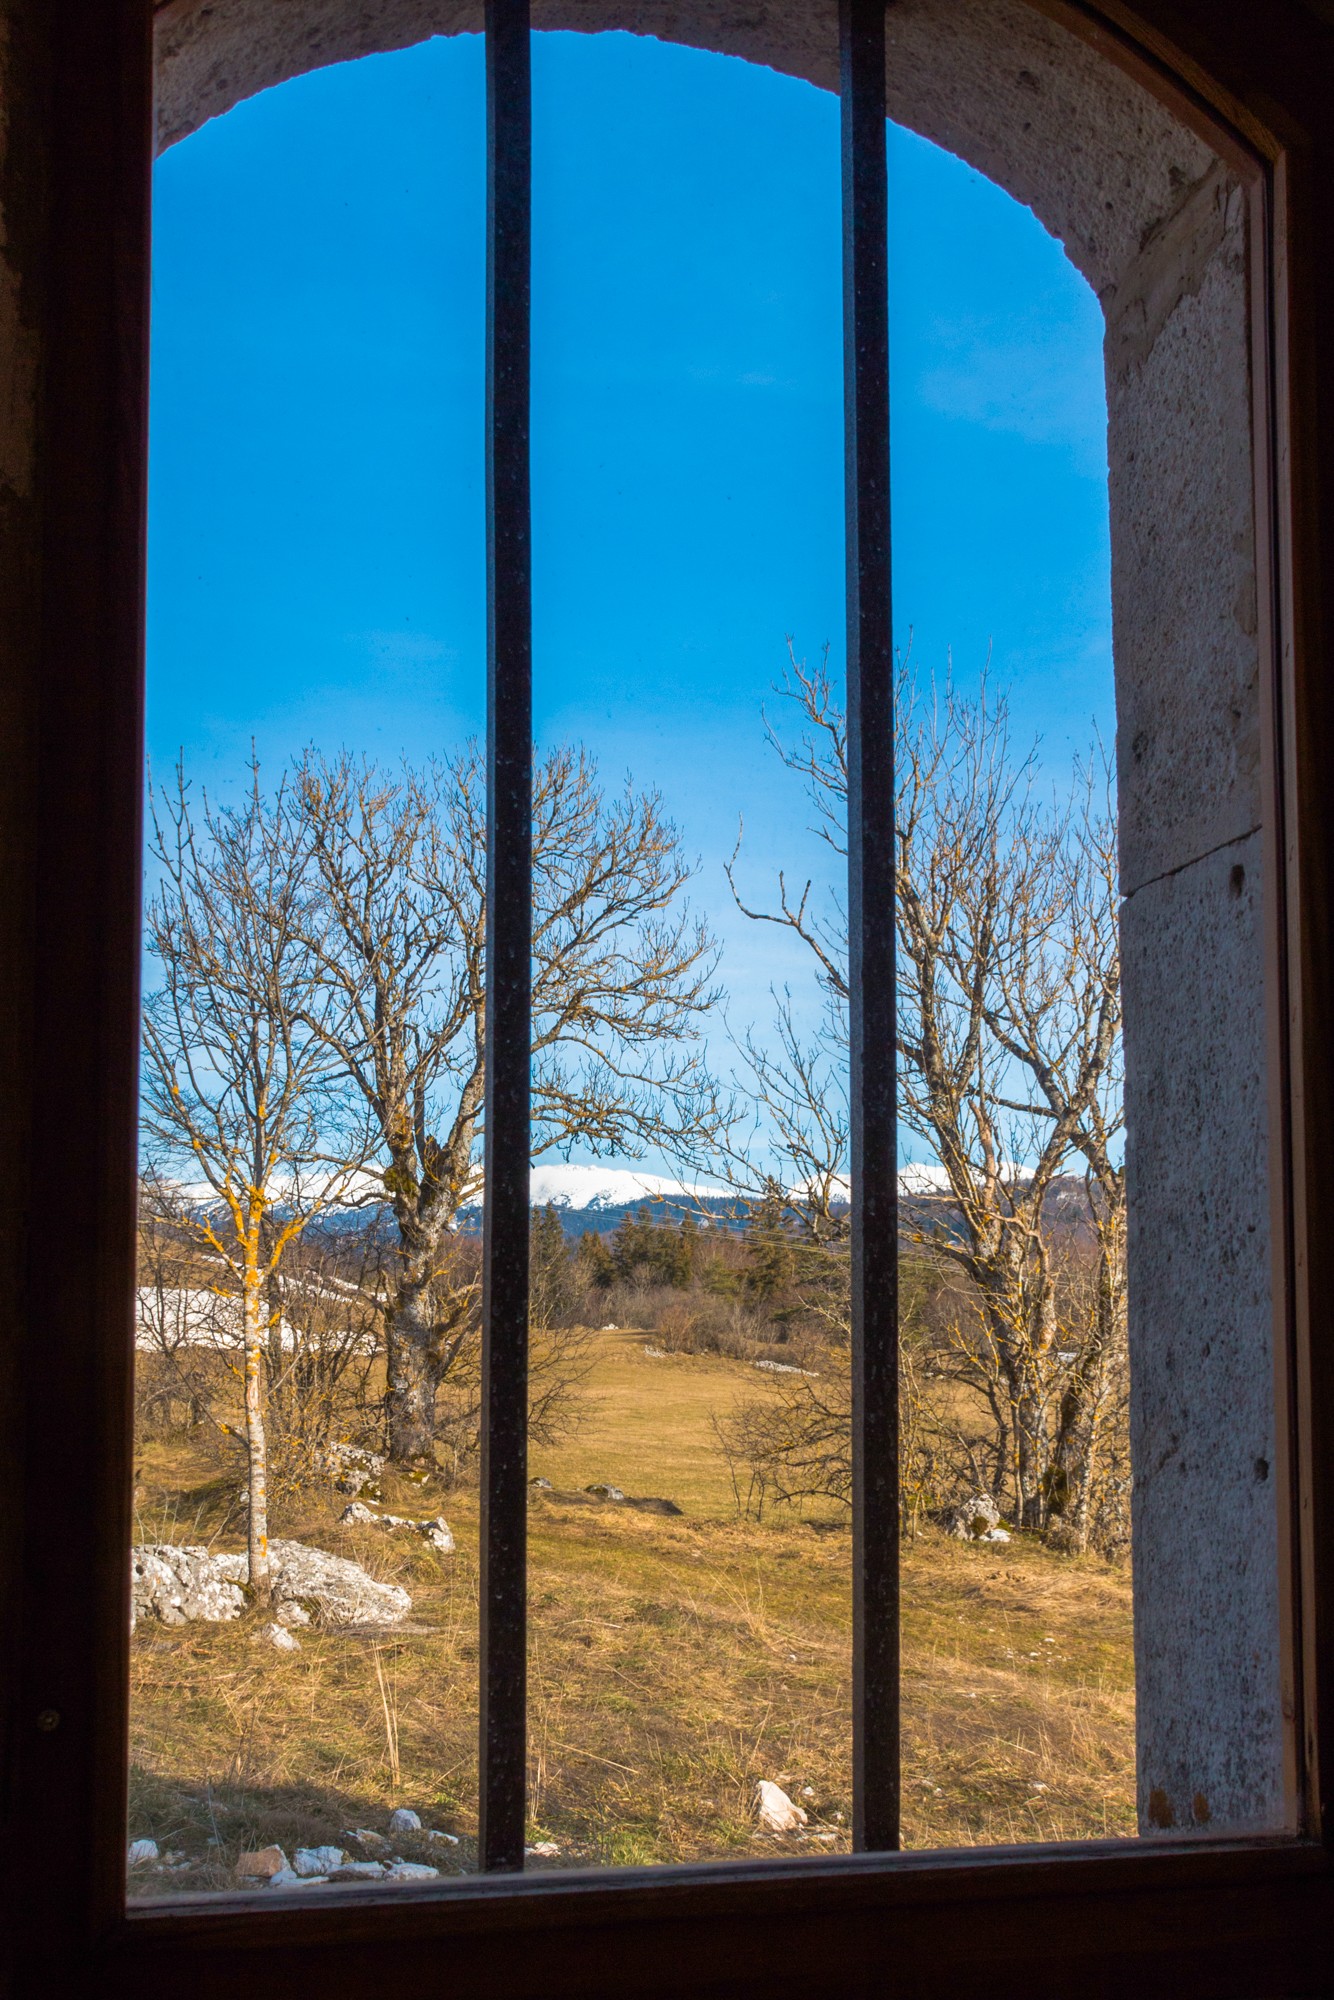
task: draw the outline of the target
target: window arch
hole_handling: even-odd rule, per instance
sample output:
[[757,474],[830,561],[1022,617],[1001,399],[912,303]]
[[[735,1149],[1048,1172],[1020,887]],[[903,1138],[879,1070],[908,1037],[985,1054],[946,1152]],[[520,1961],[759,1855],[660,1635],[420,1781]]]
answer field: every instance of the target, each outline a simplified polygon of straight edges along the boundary
[[[80,1384],[68,1444],[85,1452],[77,1490],[92,1504],[87,1548],[45,1568],[37,1537],[19,1554],[20,1510],[9,1523],[9,1579],[20,1581],[23,1621],[15,1664],[12,1811],[45,1828],[54,1794],[94,1809],[113,1798],[119,1715],[110,1672],[120,1597],[114,1565],[124,1473],[132,1047],[137,523],[141,478],[143,190],[149,93],[144,9],[74,0],[55,22],[36,15],[6,62],[20,137],[37,133],[52,175],[41,192],[11,183],[31,237],[16,236],[9,267],[29,277],[17,321],[44,357],[40,405],[20,396],[19,441],[39,447],[40,515],[19,476],[9,547],[42,553],[45,585],[17,570],[15,638],[24,692],[4,769],[6,798],[48,830],[44,846],[14,842],[6,856],[19,980],[5,1084],[33,1176],[56,1178],[52,1125],[82,1111],[89,1121],[87,1233],[47,1288],[39,1326],[32,1281],[55,1246],[23,1208],[27,1242],[11,1256],[23,1290],[12,1387],[27,1401],[26,1518],[53,1498],[48,1449],[55,1411],[41,1384],[53,1367]],[[1263,1261],[1282,1281],[1244,1292],[1233,1351],[1290,1296],[1294,1376],[1281,1372],[1275,1455],[1250,1483],[1282,1488],[1280,1447],[1294,1437],[1300,1529],[1276,1502],[1274,1535],[1295,1536],[1305,1595],[1282,1606],[1305,1677],[1284,1700],[1314,1762],[1309,1829],[1320,1832],[1320,1697],[1328,1693],[1329,1476],[1321,1474],[1330,1385],[1306,1306],[1324,1170],[1314,1136],[1330,1093],[1319,1053],[1331,1009],[1316,894],[1329,851],[1317,790],[1328,727],[1309,652],[1322,505],[1334,495],[1300,338],[1289,341],[1288,263],[1313,283],[1318,158],[1304,187],[1255,105],[1319,131],[1330,69],[1327,41],[1289,5],[1270,48],[1250,45],[1243,11],[1179,6],[1171,19],[1202,68],[1176,57],[1179,73],[1244,124],[1254,157],[1218,126],[1223,172],[1141,240],[1138,294],[1122,275],[1126,376],[1142,386],[1181,312],[1180,398],[1209,342],[1184,338],[1203,299],[1252,267],[1251,374],[1243,424],[1223,427],[1226,446],[1261,445],[1249,561],[1232,473],[1217,494],[1219,565],[1241,585],[1204,641],[1192,691],[1230,688],[1212,741],[1191,738],[1169,702],[1122,746],[1121,771],[1153,763],[1153,737],[1200,752],[1195,784],[1168,765],[1181,844],[1148,854],[1131,898],[1157,890],[1142,934],[1144,991],[1189,931],[1207,960],[1215,947],[1214,882],[1242,906],[1232,938],[1233,1001],[1219,1009],[1220,1087],[1247,1113],[1268,1096],[1273,1112],[1243,1128],[1251,1198],[1262,1145],[1291,1143],[1299,1169],[1273,1205],[1275,1244]],[[452,1976],[510,1990],[736,1989],[803,1968],[851,1985],[916,1973],[922,1990],[954,1990],[975,1964],[1002,1990],[1032,1989],[1035,1932],[1068,1976],[1076,1965],[1111,1980],[1232,1992],[1318,1985],[1331,1890],[1324,1850],[1298,1842],[1192,1851],[852,1867],[818,1884],[806,1874],[551,1893],[521,1906],[487,1886],[453,1920],[426,1903],[400,1914],[330,1912],[298,1926],[286,1912],[184,1925],[149,1917],[109,1934],[118,1896],[112,1850],[81,1829],[70,1847],[78,1890],[37,1884],[21,1917],[37,1963],[132,1978],[138,1991],[226,1990],[244,1967],[349,1992],[374,1969],[429,1973],[450,1936]],[[1185,239],[1193,278],[1161,320],[1158,250]],[[1293,1095],[1250,1090],[1252,1078],[1280,1075],[1287,1032],[1303,1065]],[[1271,949],[1251,951],[1240,920],[1257,874],[1269,892],[1253,920]],[[1308,297],[1293,322],[1312,349],[1327,353],[1329,334]],[[1293,485],[1277,483],[1292,470],[1290,394],[1311,433]],[[1244,650],[1227,622],[1254,627],[1254,701],[1245,699]],[[1143,405],[1131,468],[1162,442]],[[1273,1782],[1274,1743],[1260,1739],[1246,1774]],[[1159,43],[1147,31],[1129,53],[1153,76]],[[1224,850],[1270,832],[1258,867]],[[40,1129],[32,1077],[56,1072]],[[1292,846],[1301,867],[1277,884],[1272,859]],[[1089,35],[1119,40],[1103,16],[1089,16]],[[111,692],[112,729],[101,729],[97,698]],[[1179,1245],[1166,1280],[1189,1283]],[[1187,1168],[1164,1132],[1158,1159]],[[1172,1777],[1161,1816],[1181,1820]],[[1273,715],[1281,665],[1290,706]],[[1265,793],[1283,763],[1293,789]],[[941,1911],[956,1930],[941,1956]],[[1172,1100],[1147,1107],[1171,1123]],[[1266,796],[1283,797],[1281,829]]]
[[[1274,605],[1260,602],[1250,296],[1265,220],[1256,170],[1219,131],[1206,137],[1101,51],[1021,0],[909,0],[886,15],[888,114],[957,154],[1033,209],[1097,292],[1105,316],[1131,1205],[1129,1264],[1137,1523],[1136,1617],[1140,1824],[1270,1827],[1291,1822],[1280,1653],[1278,1477],[1257,1477],[1256,1465],[1277,1466],[1274,1360],[1286,1280],[1265,1197],[1280,1077],[1265,966],[1273,892],[1261,889],[1275,832],[1275,765],[1265,741]],[[167,145],[252,92],[322,64],[481,26],[481,9],[442,4],[360,6],[316,0],[256,19],[253,7],[172,0],[157,15],[158,132]],[[729,53],[835,88],[836,11],[790,0],[753,12],[536,2],[532,28],[627,29]],[[1204,1216],[1221,1255],[1201,1263],[1186,1248]]]

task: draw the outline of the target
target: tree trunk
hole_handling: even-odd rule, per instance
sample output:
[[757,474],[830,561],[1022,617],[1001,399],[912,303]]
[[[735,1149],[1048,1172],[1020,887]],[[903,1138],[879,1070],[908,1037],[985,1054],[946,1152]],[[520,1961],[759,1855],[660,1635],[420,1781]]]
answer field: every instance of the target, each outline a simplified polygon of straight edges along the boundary
[[249,1478],[248,1501],[248,1580],[252,1593],[260,1603],[268,1603],[271,1591],[268,1543],[267,1443],[264,1415],[263,1352],[265,1321],[258,1283],[247,1281],[243,1303],[245,1348],[244,1394]]
[[1124,1209],[1119,1205],[1109,1207],[1100,1227],[1096,1298],[1092,1327],[1072,1381],[1063,1399],[1053,1465],[1061,1471],[1069,1499],[1065,1517],[1075,1543],[1081,1550],[1087,1546],[1093,1493],[1102,1441],[1101,1405],[1109,1363],[1118,1351],[1123,1351],[1125,1335]]
[[439,1370],[429,1283],[404,1281],[392,1306],[387,1321],[387,1405],[390,1460],[400,1465],[434,1465],[436,1396],[439,1383]]

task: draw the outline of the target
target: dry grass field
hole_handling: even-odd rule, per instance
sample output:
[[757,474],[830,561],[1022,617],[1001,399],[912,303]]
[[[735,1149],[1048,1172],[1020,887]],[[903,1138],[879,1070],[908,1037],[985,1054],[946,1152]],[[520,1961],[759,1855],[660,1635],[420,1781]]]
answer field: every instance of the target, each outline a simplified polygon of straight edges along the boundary
[[[711,1357],[650,1357],[643,1335],[608,1330],[597,1336],[579,1431],[559,1448],[534,1451],[531,1471],[552,1483],[530,1506],[530,1840],[559,1850],[534,1866],[585,1866],[846,1847],[849,1818],[850,1545],[846,1526],[830,1516],[740,1521],[711,1420],[766,1379],[747,1366]],[[306,1492],[276,1512],[272,1531],[317,1543],[406,1584],[415,1602],[410,1627],[376,1638],[306,1630],[298,1654],[256,1643],[257,1614],[224,1625],[140,1625],[133,1646],[130,1837],[151,1836],[178,1864],[131,1882],[133,1894],[232,1886],[235,1855],[245,1847],[338,1842],[347,1828],[382,1828],[393,1805],[413,1806],[427,1825],[458,1835],[452,1865],[470,1867],[476,1803],[477,1513],[470,1493],[430,1494],[386,1481],[385,1500],[399,1512],[445,1512],[458,1542],[451,1557],[406,1538],[337,1524],[345,1499],[327,1489]],[[1059,1558],[1035,1543],[964,1547],[930,1531],[904,1549],[905,1839],[915,1847],[1133,1834],[1133,1698],[1129,1572],[1096,1559]],[[236,1483],[210,1447],[150,1443],[139,1453],[139,1538],[240,1545],[239,1533],[218,1534]],[[757,1778],[775,1778],[809,1813],[803,1833],[772,1837],[757,1830],[750,1801]],[[593,1501],[582,1489],[597,1481],[678,1503],[679,1516]]]

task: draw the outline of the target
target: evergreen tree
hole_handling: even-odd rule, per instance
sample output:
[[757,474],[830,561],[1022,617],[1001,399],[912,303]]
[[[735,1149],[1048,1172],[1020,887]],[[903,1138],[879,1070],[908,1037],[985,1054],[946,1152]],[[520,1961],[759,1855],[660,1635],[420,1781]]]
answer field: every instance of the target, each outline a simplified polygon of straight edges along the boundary
[[530,1234],[530,1319],[535,1327],[550,1327],[565,1322],[574,1310],[577,1288],[561,1220],[554,1206],[549,1203],[533,1217]]

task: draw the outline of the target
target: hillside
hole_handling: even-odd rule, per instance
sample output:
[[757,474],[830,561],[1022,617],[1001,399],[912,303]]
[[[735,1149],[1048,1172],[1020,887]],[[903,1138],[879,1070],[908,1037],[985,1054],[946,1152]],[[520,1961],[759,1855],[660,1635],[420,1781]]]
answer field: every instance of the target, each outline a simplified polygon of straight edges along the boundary
[[[781,1852],[802,1841],[834,1851],[847,1845],[849,1817],[850,1536],[837,1509],[740,1520],[712,1427],[739,1397],[765,1393],[772,1378],[716,1355],[653,1356],[643,1335],[610,1329],[594,1336],[579,1429],[559,1445],[534,1450],[530,1538],[530,1839],[556,1848],[531,1865],[567,1866]],[[415,1599],[410,1629],[375,1636],[307,1631],[291,1656],[255,1643],[256,1615],[222,1626],[140,1624],[133,1651],[131,1832],[183,1857],[174,1872],[143,1875],[136,1894],[229,1886],[240,1848],[338,1841],[345,1828],[381,1826],[398,1803],[460,1839],[454,1866],[469,1867],[476,1808],[477,1513],[474,1494],[387,1485],[385,1501],[414,1513],[444,1511],[458,1541],[452,1556],[337,1522],[344,1496],[311,1484],[277,1496],[273,1529],[351,1556],[406,1585]],[[1092,1558],[1061,1558],[1019,1536],[1007,1546],[961,1546],[931,1531],[904,1549],[905,1838],[913,1846],[1133,1833],[1133,1710],[1129,1571]],[[139,1456],[138,1538],[240,1545],[231,1508],[240,1470],[222,1440],[148,1442]],[[760,1834],[750,1801],[758,1777],[778,1779],[810,1814],[802,1836]],[[599,1502],[584,1490],[602,1483],[676,1503],[679,1515]]]

